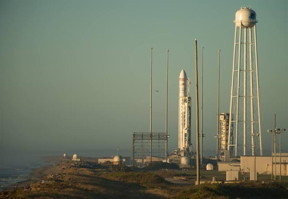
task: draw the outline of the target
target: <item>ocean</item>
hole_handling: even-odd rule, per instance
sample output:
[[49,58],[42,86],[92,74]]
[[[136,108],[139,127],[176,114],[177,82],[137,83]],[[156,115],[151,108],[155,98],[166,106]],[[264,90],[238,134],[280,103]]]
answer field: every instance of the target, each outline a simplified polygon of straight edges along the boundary
[[22,152],[2,152],[4,151],[0,152],[0,192],[4,189],[12,186],[13,187],[16,183],[24,181],[28,179],[31,173],[34,169],[42,167],[50,164],[45,157],[45,155],[41,154],[34,154]]

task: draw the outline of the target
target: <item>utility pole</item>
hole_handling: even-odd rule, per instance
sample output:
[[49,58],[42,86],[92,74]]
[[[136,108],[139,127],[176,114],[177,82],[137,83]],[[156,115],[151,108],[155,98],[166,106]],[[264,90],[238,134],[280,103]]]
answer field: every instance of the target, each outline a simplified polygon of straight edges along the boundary
[[217,158],[221,157],[220,156],[220,147],[221,149],[220,142],[221,137],[220,132],[219,118],[220,114],[220,80],[221,74],[220,67],[221,49],[219,49],[218,52],[218,77],[217,94],[217,121],[216,119],[217,123],[217,133],[216,140],[217,138],[216,146],[216,150]]
[[282,146],[282,142],[281,144],[282,140],[281,138],[282,136],[281,132],[280,134],[279,138],[280,136],[279,145],[279,149],[280,163],[280,174],[279,179],[280,183],[282,179],[281,180],[282,174],[282,161],[281,158],[282,160],[281,155],[282,148],[281,150]]
[[152,162],[152,139],[153,135],[152,126],[152,64],[153,52],[153,48],[151,48],[150,63],[150,162]]
[[165,141],[166,139],[165,146],[165,159],[167,164],[168,160],[168,76],[169,60],[169,49],[167,50],[167,54],[166,71],[166,107],[165,128],[166,137]]
[[202,64],[201,70],[202,68],[201,77],[201,89],[202,87],[201,92],[201,165],[203,165],[203,145],[204,133],[203,128],[204,130],[203,123],[204,108],[203,101],[203,97],[204,89],[203,78],[204,74],[203,76],[204,66],[203,61],[204,55],[203,57],[204,46],[202,46],[202,57],[201,66]]
[[[287,130],[284,128],[277,128],[276,119],[276,113],[274,116],[274,129],[268,129],[267,132],[272,134],[273,138],[273,144],[272,161],[272,174],[271,179],[276,180],[277,163],[276,146],[277,145],[276,140],[276,135],[280,135],[280,141],[279,145],[280,155],[279,168],[280,172],[279,179],[281,181],[281,149],[281,133],[285,132]],[[274,161],[276,162],[276,166],[274,165]]]
[[199,133],[199,107],[198,84],[198,52],[197,45],[197,41],[195,38],[195,84],[196,98],[195,102],[196,108],[196,174],[197,172],[196,181],[196,185],[200,185],[200,150]]

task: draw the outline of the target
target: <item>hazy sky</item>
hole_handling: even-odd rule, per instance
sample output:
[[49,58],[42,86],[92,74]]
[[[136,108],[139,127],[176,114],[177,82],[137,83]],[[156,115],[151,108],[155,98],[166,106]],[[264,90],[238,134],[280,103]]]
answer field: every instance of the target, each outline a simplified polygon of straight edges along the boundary
[[[288,29],[288,0],[252,0],[248,1],[214,0],[137,0],[0,0],[0,151],[18,150],[25,151],[35,150],[62,151],[93,150],[107,149],[124,151],[130,150],[132,145],[132,132],[149,131],[149,83],[150,67],[149,63],[150,47],[154,48],[153,90],[160,90],[154,93],[153,130],[164,131],[166,49],[170,49],[169,100],[170,112],[169,116],[170,150],[176,149],[177,137],[178,78],[181,68],[185,69],[189,78],[194,82],[194,72],[193,45],[194,39],[198,38],[199,48],[204,45],[204,114],[205,152],[210,154],[215,148],[217,69],[217,49],[221,48],[221,77],[221,112],[227,112],[229,108],[229,101],[234,30],[233,22],[235,13],[240,7],[246,6],[256,10],[257,19],[260,89],[262,112],[263,146],[265,151],[271,151],[271,136],[266,133],[267,128],[273,128],[273,114],[277,113],[279,127],[288,128],[288,107],[287,103],[288,93],[288,65],[287,41]],[[192,119],[193,129],[193,144],[195,139],[195,115],[193,107]],[[284,135],[283,142],[288,143],[288,136]],[[194,85],[191,92],[194,103]],[[288,145],[282,146],[288,153]]]

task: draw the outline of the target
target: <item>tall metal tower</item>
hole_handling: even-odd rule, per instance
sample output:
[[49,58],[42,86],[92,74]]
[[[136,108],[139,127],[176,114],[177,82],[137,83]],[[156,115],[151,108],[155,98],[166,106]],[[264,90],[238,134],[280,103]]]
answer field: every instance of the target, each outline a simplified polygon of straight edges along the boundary
[[260,102],[259,87],[258,62],[256,28],[256,12],[249,8],[244,7],[237,11],[235,15],[234,49],[233,50],[232,78],[230,99],[229,122],[228,149],[231,156],[248,155],[256,155],[256,151],[260,150],[258,154],[262,155],[261,123]]

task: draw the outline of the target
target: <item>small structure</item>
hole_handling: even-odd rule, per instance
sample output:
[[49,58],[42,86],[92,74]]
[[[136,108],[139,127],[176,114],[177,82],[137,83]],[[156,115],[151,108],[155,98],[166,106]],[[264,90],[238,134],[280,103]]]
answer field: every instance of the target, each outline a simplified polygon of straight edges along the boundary
[[240,162],[218,162],[218,171],[232,171],[230,170],[236,171],[240,171]]
[[123,160],[122,161],[122,157],[119,155],[115,155],[113,159],[113,165],[121,165]]
[[80,161],[80,158],[78,158],[77,154],[73,154],[72,159],[72,161]]
[[213,164],[209,163],[206,165],[206,170],[209,171],[213,171],[214,169],[214,168]]
[[185,156],[180,156],[180,166],[179,164],[180,168],[189,168],[191,166],[190,162],[191,162],[189,157]]
[[253,181],[257,181],[257,172],[254,170],[250,170],[250,180]]
[[113,158],[111,157],[101,157],[103,158],[98,158],[97,161],[98,164],[102,164],[113,163]]
[[235,181],[239,180],[239,171],[237,171],[233,170],[235,171],[231,170],[230,171],[226,171],[226,181]]
[[123,157],[119,155],[115,155],[114,157],[107,157],[97,158],[97,163],[100,164],[107,164],[120,165],[118,164],[127,165],[131,165],[133,164],[131,158],[127,157]]
[[241,163],[241,169],[242,171],[247,173],[252,171],[253,172],[254,171],[259,174],[270,174],[288,176],[288,153],[276,153],[272,155],[274,156],[242,156],[240,157]]

